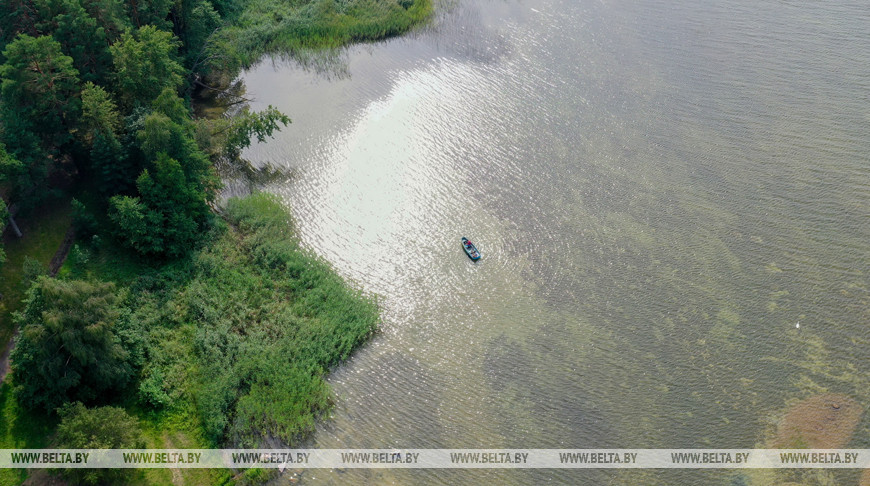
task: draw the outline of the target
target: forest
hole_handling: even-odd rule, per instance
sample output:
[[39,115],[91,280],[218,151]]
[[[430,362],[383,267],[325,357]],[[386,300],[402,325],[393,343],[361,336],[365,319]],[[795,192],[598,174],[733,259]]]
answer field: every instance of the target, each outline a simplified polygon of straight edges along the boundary
[[[257,113],[243,107],[223,116],[196,118],[192,109],[200,92],[224,92],[240,71],[268,55],[290,55],[299,50],[328,48],[400,34],[423,21],[432,12],[429,0],[214,0],[0,0],[0,228],[4,228],[0,256],[0,342],[4,349],[18,330],[0,392],[0,445],[4,448],[200,447],[255,446],[276,440],[290,444],[307,434],[332,401],[324,375],[376,330],[377,304],[338,278],[327,264],[301,248],[293,230],[292,217],[275,198],[260,193],[219,207],[215,200],[222,183],[214,167],[219,159],[240,162],[243,149],[290,125],[290,118],[272,107]],[[135,482],[163,484],[169,471],[67,470],[63,475],[72,483]],[[186,470],[184,479],[191,484],[258,481],[270,476],[260,471],[239,472]],[[28,477],[24,471],[2,470],[0,483],[19,483]]]

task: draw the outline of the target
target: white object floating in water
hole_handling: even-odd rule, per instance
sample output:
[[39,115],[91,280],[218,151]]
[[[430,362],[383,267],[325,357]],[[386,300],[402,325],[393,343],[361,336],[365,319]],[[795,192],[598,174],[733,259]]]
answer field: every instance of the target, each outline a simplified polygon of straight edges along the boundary
[[798,329],[800,328],[800,324],[801,323],[797,322],[795,327]]

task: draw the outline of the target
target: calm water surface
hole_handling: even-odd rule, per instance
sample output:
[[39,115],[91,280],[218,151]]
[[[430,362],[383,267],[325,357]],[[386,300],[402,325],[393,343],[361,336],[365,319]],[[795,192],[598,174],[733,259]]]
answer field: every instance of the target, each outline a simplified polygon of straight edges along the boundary
[[[254,184],[227,173],[228,194],[243,193],[254,186],[280,195],[293,211],[304,243],[365,291],[378,295],[383,311],[382,332],[329,378],[338,396],[333,418],[319,426],[308,446],[322,448],[697,448],[748,448],[768,445],[778,420],[796,401],[824,392],[843,393],[870,407],[870,6],[861,1],[462,0],[441,6],[433,25],[404,38],[358,47],[307,64],[265,61],[242,76],[255,109],[275,104],[295,122],[271,141],[251,148],[245,156],[272,175]],[[300,475],[305,484],[458,484],[567,482],[593,484],[775,484],[783,480],[857,485],[858,472],[774,475],[748,471],[491,471],[311,470]],[[485,257],[475,265],[461,252],[460,236],[475,240]],[[848,444],[870,448],[866,417]]]

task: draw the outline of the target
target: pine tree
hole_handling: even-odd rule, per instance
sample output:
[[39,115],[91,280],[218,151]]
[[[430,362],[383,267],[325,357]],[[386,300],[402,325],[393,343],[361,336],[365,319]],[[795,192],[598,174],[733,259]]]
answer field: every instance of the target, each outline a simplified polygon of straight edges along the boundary
[[119,100],[129,108],[136,106],[148,106],[166,87],[176,91],[183,83],[185,70],[177,59],[177,53],[180,42],[170,33],[160,30],[153,26],[147,25],[132,33],[126,31],[118,41],[110,47],[114,68],[114,87]]
[[7,62],[0,67],[2,108],[0,115],[6,133],[5,142],[12,153],[24,159],[31,154],[32,144],[36,143],[49,154],[71,140],[69,130],[74,127],[80,111],[80,80],[72,58],[64,54],[59,43],[49,36],[35,37],[21,35],[5,47],[3,54]]

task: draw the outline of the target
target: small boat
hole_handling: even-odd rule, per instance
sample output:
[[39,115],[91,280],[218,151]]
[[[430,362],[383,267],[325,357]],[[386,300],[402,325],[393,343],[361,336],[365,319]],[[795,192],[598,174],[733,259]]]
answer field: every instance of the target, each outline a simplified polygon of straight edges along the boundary
[[481,255],[477,249],[467,238],[463,237],[461,240],[462,242],[463,248],[466,253],[472,261],[476,261],[480,259]]

